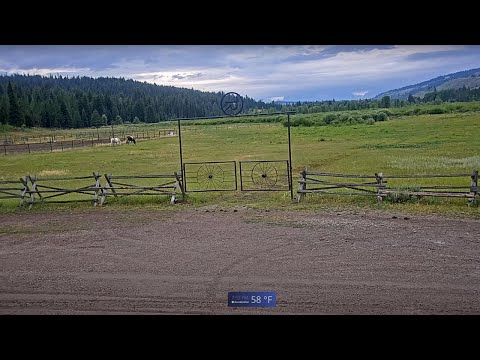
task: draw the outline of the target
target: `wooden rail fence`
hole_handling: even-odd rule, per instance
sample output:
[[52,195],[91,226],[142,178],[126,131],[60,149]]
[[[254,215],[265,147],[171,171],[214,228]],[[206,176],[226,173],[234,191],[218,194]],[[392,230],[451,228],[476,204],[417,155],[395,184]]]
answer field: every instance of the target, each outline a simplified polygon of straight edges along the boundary
[[[478,178],[478,170],[474,170],[472,173],[452,174],[397,175],[389,175],[387,176],[382,173],[376,173],[373,175],[364,175],[344,174],[321,172],[312,172],[305,169],[300,173],[299,186],[297,192],[297,200],[299,203],[304,195],[310,193],[317,193],[341,195],[359,195],[376,196],[379,201],[383,200],[386,196],[396,196],[400,195],[413,196],[419,198],[427,196],[440,197],[466,198],[471,204],[479,193]],[[440,178],[466,178],[465,185],[418,184],[419,179],[437,179]],[[387,187],[389,181],[397,184],[392,184]],[[413,178],[416,183],[412,185]],[[470,182],[466,179],[470,178]]]
[[171,204],[175,203],[178,190],[184,195],[181,176],[176,173],[172,174],[130,176],[106,174],[104,187],[101,183],[102,175],[93,171],[92,175],[72,177],[38,177],[34,175],[28,175],[17,180],[0,180],[0,199],[20,199],[19,207],[28,204],[30,209],[34,204],[82,202],[91,202],[95,206],[104,204],[107,196],[146,195],[169,195]]
[[[172,176],[171,174],[151,175],[143,175],[129,176],[105,174],[106,184],[102,189],[101,205],[103,205],[107,196],[112,196],[116,197],[134,195],[167,195],[171,196],[170,204],[175,204],[177,191],[180,189],[183,197],[184,192],[180,177],[176,172]],[[143,184],[138,184],[138,179],[162,179],[161,183],[153,185],[145,183]],[[132,184],[133,179],[137,181],[137,184]]]
[[15,198],[20,199],[20,206],[24,205],[25,200],[25,196],[30,189],[29,189],[27,181],[27,177],[19,178],[19,181],[9,180],[0,180],[0,199],[10,199]]
[[[93,172],[93,176],[64,177],[60,178],[40,178],[36,176],[27,176],[31,185],[29,192],[30,198],[27,202],[31,208],[33,204],[40,203],[57,203],[80,202],[92,202],[95,207],[98,203],[98,195],[101,190],[100,180],[101,176],[98,172]],[[72,181],[78,182],[80,180],[84,181],[88,180],[86,185],[81,187],[70,187],[62,186],[63,181],[73,182]],[[81,194],[81,197],[77,196],[73,199],[71,195],[69,199],[58,200],[58,197],[73,194]],[[88,195],[91,198],[86,198],[82,195]]]

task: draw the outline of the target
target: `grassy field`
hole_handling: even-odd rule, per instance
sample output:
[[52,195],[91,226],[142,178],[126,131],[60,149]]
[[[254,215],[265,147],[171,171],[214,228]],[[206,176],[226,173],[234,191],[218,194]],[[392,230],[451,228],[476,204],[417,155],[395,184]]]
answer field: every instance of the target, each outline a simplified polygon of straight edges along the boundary
[[[389,175],[470,173],[475,169],[480,169],[480,137],[478,133],[480,113],[476,112],[433,114],[405,117],[368,125],[291,127],[292,147],[293,184],[296,191],[299,172],[307,166],[308,170],[355,174],[373,174],[378,171]],[[76,176],[89,175],[94,171],[123,175],[172,173],[180,170],[178,137],[163,138],[140,141],[135,145],[110,146],[106,145],[63,151],[2,156],[0,162],[0,179],[17,179],[28,174],[40,176]],[[198,125],[182,126],[183,161],[288,160],[287,128],[277,123]],[[289,192],[267,193],[238,191],[217,193],[189,193],[183,206],[196,206],[205,205],[232,206],[241,205],[264,208],[285,208],[300,209],[362,207],[426,213],[443,213],[479,216],[480,207],[467,207],[465,200],[445,199],[425,199],[417,202],[401,204],[378,203],[371,197],[328,196],[316,194],[307,196],[300,204],[291,204]],[[118,206],[167,206],[169,200],[147,197],[141,199],[127,198],[120,200]],[[0,211],[18,211],[18,201],[0,200]],[[437,184],[464,185],[468,179],[460,180],[445,179]],[[52,205],[33,208],[53,208],[91,206],[87,204]],[[395,186],[416,185],[411,182],[398,182]],[[163,124],[163,128],[173,128],[171,124]],[[292,121],[295,117],[304,115],[292,115]]]

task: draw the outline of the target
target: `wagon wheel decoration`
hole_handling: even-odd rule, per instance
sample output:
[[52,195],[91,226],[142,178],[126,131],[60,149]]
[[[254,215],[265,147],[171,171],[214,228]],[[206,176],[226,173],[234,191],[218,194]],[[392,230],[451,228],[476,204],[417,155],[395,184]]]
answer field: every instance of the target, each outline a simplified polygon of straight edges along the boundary
[[262,189],[270,189],[274,187],[277,182],[278,176],[277,169],[271,163],[265,162],[257,163],[253,168],[251,172],[251,177],[254,184]]
[[197,171],[197,182],[200,187],[206,190],[214,190],[222,187],[224,180],[224,172],[222,168],[216,164],[203,164]]

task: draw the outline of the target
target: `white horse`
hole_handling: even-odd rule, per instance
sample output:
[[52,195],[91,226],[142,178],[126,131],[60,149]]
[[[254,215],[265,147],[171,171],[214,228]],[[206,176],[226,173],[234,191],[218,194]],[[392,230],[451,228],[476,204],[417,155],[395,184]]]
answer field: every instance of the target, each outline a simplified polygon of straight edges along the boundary
[[116,144],[114,145],[121,144],[121,142],[119,138],[117,137],[113,138],[111,138],[110,143],[111,145]]

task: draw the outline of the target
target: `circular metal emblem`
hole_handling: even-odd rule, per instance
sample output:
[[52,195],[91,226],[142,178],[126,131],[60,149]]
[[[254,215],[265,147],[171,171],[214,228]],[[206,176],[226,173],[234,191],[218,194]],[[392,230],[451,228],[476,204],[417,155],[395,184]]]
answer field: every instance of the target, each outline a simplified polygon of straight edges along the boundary
[[243,100],[241,96],[237,93],[233,92],[229,92],[222,97],[221,102],[221,107],[223,112],[227,115],[234,116],[238,114],[242,111],[243,107]]

